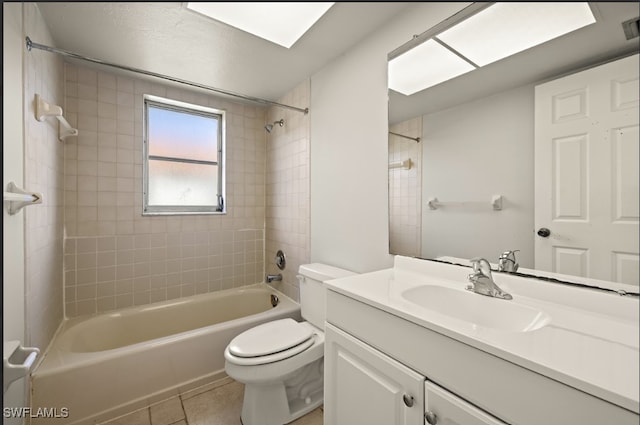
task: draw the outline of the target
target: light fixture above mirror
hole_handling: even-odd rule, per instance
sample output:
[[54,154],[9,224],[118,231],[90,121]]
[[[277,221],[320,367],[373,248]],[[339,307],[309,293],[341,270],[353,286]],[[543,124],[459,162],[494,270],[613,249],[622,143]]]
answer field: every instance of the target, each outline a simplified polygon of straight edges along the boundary
[[588,2],[513,3],[505,2],[483,5],[472,15],[415,46],[391,59],[389,63],[389,88],[407,96],[528,49],[597,22]]

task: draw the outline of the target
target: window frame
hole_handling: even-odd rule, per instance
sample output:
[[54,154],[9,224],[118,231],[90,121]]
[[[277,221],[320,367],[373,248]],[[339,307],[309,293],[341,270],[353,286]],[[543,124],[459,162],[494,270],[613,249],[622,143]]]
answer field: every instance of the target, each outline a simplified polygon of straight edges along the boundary
[[[143,188],[142,216],[167,215],[211,215],[226,214],[225,190],[226,186],[225,172],[226,168],[226,110],[197,105],[152,95],[146,94],[143,97]],[[149,155],[149,106],[166,110],[218,119],[217,162],[207,161],[199,161],[195,159],[160,157],[154,159],[184,163],[218,165],[217,198],[218,204],[211,206],[182,206],[160,205],[149,205],[149,160],[155,157]]]

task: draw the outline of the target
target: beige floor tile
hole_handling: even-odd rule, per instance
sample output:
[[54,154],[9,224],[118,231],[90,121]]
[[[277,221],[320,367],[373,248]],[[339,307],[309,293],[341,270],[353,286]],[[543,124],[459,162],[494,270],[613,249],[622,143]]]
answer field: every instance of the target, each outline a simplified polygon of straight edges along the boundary
[[323,425],[323,410],[320,408],[318,408],[304,416],[294,421],[289,425]]
[[176,396],[157,404],[150,406],[151,425],[169,425],[181,420],[185,419],[184,411],[179,397]]
[[244,386],[234,381],[230,383],[200,394],[182,401],[187,418],[188,425],[241,425],[240,418],[244,393]]
[[102,425],[151,425],[151,421],[149,411],[149,409],[142,409],[121,417],[115,419],[105,423]]

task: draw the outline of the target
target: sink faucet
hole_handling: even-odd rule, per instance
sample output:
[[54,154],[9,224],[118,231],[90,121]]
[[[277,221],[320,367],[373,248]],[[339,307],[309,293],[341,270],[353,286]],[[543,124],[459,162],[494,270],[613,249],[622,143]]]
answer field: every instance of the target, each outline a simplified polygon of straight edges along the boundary
[[493,280],[489,263],[486,259],[477,257],[471,260],[474,272],[468,276],[469,280],[472,284],[467,286],[466,289],[482,295],[508,300],[512,299],[511,295],[501,290]]
[[498,271],[516,272],[519,266],[519,265],[516,261],[515,257],[515,253],[520,250],[515,250],[513,251],[506,251],[501,254],[499,258],[498,267]]
[[267,283],[271,283],[275,281],[282,281],[282,274],[278,273],[277,275],[273,275],[267,274],[266,277],[266,281]]

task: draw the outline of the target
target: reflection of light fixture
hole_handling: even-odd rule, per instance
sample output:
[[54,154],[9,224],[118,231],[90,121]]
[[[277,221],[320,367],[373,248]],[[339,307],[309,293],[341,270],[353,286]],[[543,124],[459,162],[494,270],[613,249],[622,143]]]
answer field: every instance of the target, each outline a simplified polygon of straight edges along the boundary
[[477,68],[546,42],[595,22],[594,16],[588,3],[540,2],[527,3],[513,2],[497,3],[482,9],[475,14],[434,36],[425,42],[395,58],[389,62],[389,87],[398,92],[409,95],[448,80]]
[[236,2],[187,2],[187,8],[247,32],[285,47],[289,48],[317,22],[334,3],[330,2],[254,2],[250,3]]
[[440,83],[475,69],[475,67],[432,39],[430,39],[389,62],[389,87],[405,95],[409,95]]
[[498,3],[485,9],[436,36],[444,42],[479,66],[483,66],[558,37],[593,23],[595,19],[587,3],[542,2],[524,3]]

